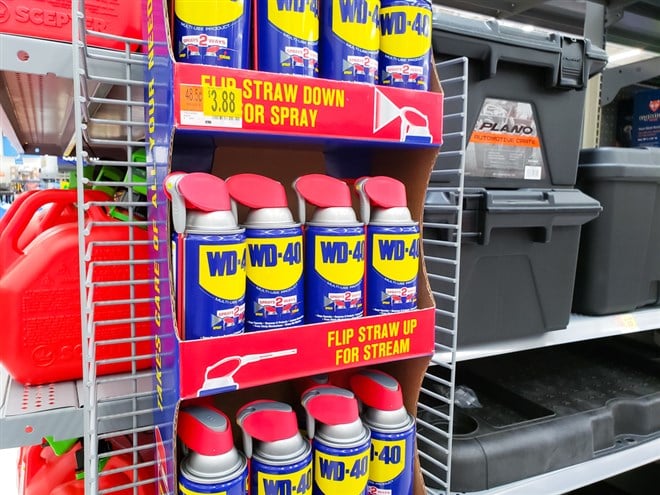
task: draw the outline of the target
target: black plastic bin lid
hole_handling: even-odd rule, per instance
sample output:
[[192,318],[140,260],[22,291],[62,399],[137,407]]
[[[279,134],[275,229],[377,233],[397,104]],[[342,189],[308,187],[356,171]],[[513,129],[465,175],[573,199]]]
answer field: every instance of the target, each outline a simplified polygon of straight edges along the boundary
[[433,48],[436,53],[457,56],[465,56],[471,59],[484,61],[491,77],[496,74],[499,60],[534,66],[546,67],[549,72],[549,83],[558,88],[583,88],[589,78],[603,70],[608,60],[607,53],[602,49],[593,45],[590,40],[558,33],[540,30],[528,31],[509,25],[503,24],[494,19],[483,20],[459,16],[446,12],[442,12],[434,14],[433,25]]
[[[463,232],[474,238],[474,231],[479,232],[479,244],[489,244],[492,229],[518,229],[529,228],[538,229],[542,232],[540,242],[550,242],[553,228],[562,226],[580,226],[596,218],[602,210],[600,203],[596,200],[576,189],[549,190],[535,189],[503,190],[489,190],[478,188],[466,188],[464,195],[464,219]],[[436,221],[432,206],[448,204],[445,192],[429,190],[425,202],[426,209],[424,217],[425,221]],[[469,225],[471,219],[478,225]],[[471,215],[476,211],[478,215]]]
[[660,148],[630,148],[602,147],[581,150],[579,159],[578,174],[580,180],[595,181],[614,180],[644,182],[660,182]]

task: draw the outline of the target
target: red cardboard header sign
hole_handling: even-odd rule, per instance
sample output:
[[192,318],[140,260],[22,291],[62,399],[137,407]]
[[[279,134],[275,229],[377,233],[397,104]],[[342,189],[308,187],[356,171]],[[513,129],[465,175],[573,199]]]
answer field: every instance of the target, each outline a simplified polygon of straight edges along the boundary
[[191,341],[180,342],[181,398],[190,398],[219,393],[306,376],[433,354],[434,345],[434,308],[405,312],[382,316],[370,317],[254,333]]
[[256,134],[296,136],[332,139],[362,140],[435,146],[441,143],[442,129],[442,94],[328,80],[189,64],[175,64],[175,116],[177,127],[204,130],[238,131]]

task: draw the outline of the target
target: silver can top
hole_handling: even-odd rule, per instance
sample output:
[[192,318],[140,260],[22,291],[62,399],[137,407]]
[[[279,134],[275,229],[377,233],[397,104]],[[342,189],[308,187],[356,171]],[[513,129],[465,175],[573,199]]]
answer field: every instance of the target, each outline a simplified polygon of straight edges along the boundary
[[202,234],[227,233],[239,233],[245,230],[238,227],[234,216],[231,211],[221,211],[205,212],[193,210],[187,212],[185,233]]
[[401,226],[416,225],[417,222],[413,220],[410,212],[407,207],[393,207],[391,208],[373,208],[371,212],[371,219],[369,223],[372,225],[380,225],[387,226],[385,225]]
[[311,453],[311,445],[299,434],[295,436],[287,439],[268,442],[255,442],[253,453],[253,458],[257,459],[267,464],[276,465],[285,465],[301,461]]
[[232,480],[239,475],[247,467],[247,462],[244,456],[237,451],[234,447],[232,450],[223,454],[214,456],[203,455],[195,452],[191,452],[185,457],[181,463],[180,468],[181,473],[189,480],[198,483],[204,484],[220,483]]
[[323,443],[333,446],[345,448],[350,448],[360,446],[370,439],[370,431],[359,419],[351,423],[346,424],[332,425],[321,423],[317,423],[315,438]]
[[327,208],[317,208],[314,213],[310,222],[308,222],[309,225],[324,226],[342,226],[351,227],[363,225],[358,221],[354,209],[351,207],[331,207]]
[[245,226],[251,228],[278,228],[294,227],[301,224],[296,223],[290,210],[284,207],[280,207],[278,208],[263,208],[251,210],[246,217]]
[[406,409],[402,408],[398,410],[390,411],[383,410],[367,407],[363,412],[363,420],[367,426],[375,430],[396,433],[404,431],[411,427],[414,423],[412,416],[408,413]]

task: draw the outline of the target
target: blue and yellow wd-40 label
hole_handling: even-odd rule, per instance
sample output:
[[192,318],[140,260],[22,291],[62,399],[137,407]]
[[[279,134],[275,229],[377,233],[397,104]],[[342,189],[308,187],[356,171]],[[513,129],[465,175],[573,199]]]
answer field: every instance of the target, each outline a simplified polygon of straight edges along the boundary
[[302,324],[304,319],[303,248],[302,231],[300,227],[277,229],[247,229],[247,254],[246,329],[250,331],[294,326]]
[[250,493],[254,495],[311,495],[313,482],[312,477],[312,456],[311,451],[302,460],[286,465],[272,465],[266,464],[255,458],[252,458],[250,470],[251,470],[251,488]]
[[310,323],[351,318],[362,316],[364,308],[363,295],[363,284],[365,269],[365,236],[363,227],[333,227],[309,226],[306,233],[306,244],[305,251],[307,266],[305,271],[306,299],[306,321]]
[[257,69],[269,72],[304,75],[313,77],[318,75],[318,59],[319,21],[318,0],[266,0],[256,3],[257,33]]
[[[179,471],[178,482],[178,495],[246,495],[248,488],[248,470],[246,464],[244,469],[241,469],[236,476],[231,479],[217,482],[213,482],[213,476],[217,473],[209,473],[209,481],[202,483],[194,481],[182,470]],[[222,471],[218,469],[217,474],[218,478],[222,476]]]
[[415,428],[413,424],[408,430],[398,433],[388,433],[372,430],[372,442],[370,452],[369,478],[368,485],[370,489],[376,489],[372,492],[382,495],[411,495],[413,487],[413,449],[415,438]]
[[313,443],[314,457],[314,484],[313,495],[362,495],[366,494],[369,472],[370,444],[369,440],[357,447],[345,448],[331,447],[315,439]]
[[329,79],[375,83],[378,78],[378,55],[380,36],[379,28],[380,16],[380,0],[329,0],[323,2],[321,19],[322,23],[320,47],[320,76]]
[[412,89],[419,89],[428,90],[432,26],[432,15],[431,2],[423,0],[382,0],[380,14],[380,47],[379,70],[381,84]]
[[368,225],[367,232],[368,259],[367,266],[367,315],[374,315],[416,309],[417,305],[417,279],[419,263],[420,234],[418,225],[402,226],[385,226]]
[[180,306],[186,309],[183,319],[183,333],[186,340],[240,333],[244,331],[246,276],[246,253],[245,234],[241,233],[222,235],[202,235],[188,234],[178,237],[184,246],[177,246],[177,251],[181,249],[182,270],[177,278],[182,285],[177,293],[183,300]]
[[249,64],[250,21],[251,0],[176,0],[174,6],[174,49],[176,60],[184,62],[247,69]]

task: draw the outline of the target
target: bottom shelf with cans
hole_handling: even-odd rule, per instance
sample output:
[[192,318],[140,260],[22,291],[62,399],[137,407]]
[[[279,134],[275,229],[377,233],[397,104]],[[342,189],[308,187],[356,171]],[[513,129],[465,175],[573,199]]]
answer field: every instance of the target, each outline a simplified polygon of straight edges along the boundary
[[[182,446],[178,455],[178,485],[180,493],[215,493],[242,494],[248,485],[251,494],[307,494],[386,493],[404,495],[413,493],[415,454],[415,421],[404,405],[402,389],[395,377],[377,369],[365,369],[352,373],[315,376],[295,382],[295,388],[299,395],[298,406],[277,400],[259,398],[243,405],[233,397],[211,397],[184,402],[178,416],[177,434]],[[269,392],[256,390],[256,395]]]

